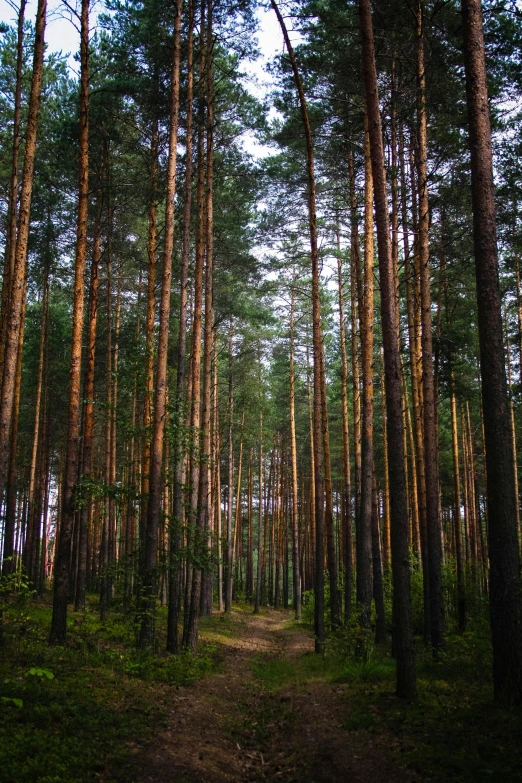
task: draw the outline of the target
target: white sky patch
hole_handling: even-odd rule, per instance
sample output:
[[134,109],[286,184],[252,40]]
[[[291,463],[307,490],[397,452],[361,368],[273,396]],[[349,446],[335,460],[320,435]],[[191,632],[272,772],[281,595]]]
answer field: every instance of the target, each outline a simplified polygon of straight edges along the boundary
[[[283,52],[284,42],[282,34],[274,11],[259,7],[256,11],[256,17],[259,23],[259,30],[257,34],[257,39],[260,52],[260,56],[256,61],[242,63],[242,69],[247,75],[245,82],[246,89],[261,102],[266,102],[276,85],[275,80],[267,70],[267,65],[277,56]],[[241,139],[244,150],[256,158],[263,158],[274,154],[275,147],[260,143],[252,132],[246,132]],[[268,114],[269,119],[275,119],[278,113],[275,108],[271,107]]]
[[[77,74],[79,65],[74,58],[75,53],[79,50],[80,37],[78,31],[71,20],[71,13],[65,5],[59,0],[49,0],[45,36],[48,52],[60,52],[67,57],[68,65],[73,72]],[[6,0],[0,0],[0,20],[16,28],[18,12],[18,4],[14,2],[14,7]],[[25,11],[25,19],[34,23],[36,18],[37,0],[28,0]],[[71,5],[74,9],[74,0]]]

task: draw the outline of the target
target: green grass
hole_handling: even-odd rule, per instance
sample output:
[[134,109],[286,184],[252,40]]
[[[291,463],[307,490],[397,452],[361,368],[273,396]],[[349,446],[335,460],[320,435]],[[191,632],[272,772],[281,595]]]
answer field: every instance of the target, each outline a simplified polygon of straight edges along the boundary
[[347,707],[343,727],[350,732],[362,730],[390,736],[402,762],[424,779],[432,781],[458,781],[463,783],[479,781],[497,781],[504,783],[522,780],[522,710],[503,710],[494,704],[491,681],[491,650],[488,635],[483,629],[478,628],[462,636],[449,634],[445,651],[438,662],[433,661],[429,652],[418,642],[417,670],[418,674],[418,697],[414,704],[405,703],[394,696],[394,665],[390,658],[376,656],[364,663],[348,662],[340,679],[350,685],[347,696]]
[[[199,678],[219,669],[220,660],[216,645],[202,643],[197,654],[184,653],[176,656],[161,653],[153,654],[136,650],[133,623],[116,613],[112,613],[105,624],[99,623],[97,606],[94,601],[82,616],[71,614],[68,621],[68,641],[65,647],[49,647],[47,643],[51,612],[47,602],[32,603],[11,615],[5,629],[4,644],[0,651],[0,779],[25,783],[83,783],[107,772],[118,765],[128,753],[130,742],[134,746],[146,743],[164,724],[170,689],[192,684]],[[159,611],[158,635],[161,644],[164,637],[164,612]],[[36,667],[43,671],[31,674]]]
[[[487,781],[510,783],[522,780],[522,709],[506,710],[494,705],[491,678],[491,645],[487,624],[482,620],[470,624],[469,631],[462,635],[449,632],[445,650],[436,663],[417,639],[418,698],[414,704],[406,703],[395,696],[395,663],[387,650],[372,647],[367,660],[358,660],[344,651],[348,646],[340,637],[329,642],[326,655],[305,654],[294,660],[282,660],[269,656],[257,656],[253,661],[253,670],[259,690],[264,696],[261,709],[255,717],[257,734],[263,735],[273,719],[272,711],[278,707],[274,700],[280,692],[293,687],[301,687],[314,680],[345,684],[346,711],[341,725],[347,732],[385,735],[396,750],[399,762],[418,774],[420,779],[436,782],[457,781],[464,783]],[[293,620],[286,627],[295,627]]]
[[261,686],[270,691],[276,691],[288,687],[303,686],[312,681],[316,680],[333,681],[341,675],[344,663],[335,656],[322,656],[311,653],[305,653],[299,657],[288,659],[281,659],[271,656],[258,655],[253,658],[252,668],[254,675]]

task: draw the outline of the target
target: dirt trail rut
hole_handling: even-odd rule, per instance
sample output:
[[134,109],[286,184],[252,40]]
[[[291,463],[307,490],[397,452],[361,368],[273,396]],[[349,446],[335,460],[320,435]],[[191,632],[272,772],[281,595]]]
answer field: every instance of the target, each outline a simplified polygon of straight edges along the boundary
[[402,783],[412,779],[404,770],[397,768],[385,739],[365,732],[349,733],[340,726],[347,713],[346,686],[319,680],[272,691],[263,687],[253,674],[253,664],[259,660],[296,661],[302,655],[313,650],[313,639],[306,631],[287,626],[291,613],[273,611],[263,615],[234,612],[235,618],[241,621],[241,632],[229,638],[219,636],[219,644],[225,647],[223,671],[176,692],[169,712],[168,727],[149,745],[133,755],[123,777],[114,778],[129,783],[229,783],[264,781],[311,783]]

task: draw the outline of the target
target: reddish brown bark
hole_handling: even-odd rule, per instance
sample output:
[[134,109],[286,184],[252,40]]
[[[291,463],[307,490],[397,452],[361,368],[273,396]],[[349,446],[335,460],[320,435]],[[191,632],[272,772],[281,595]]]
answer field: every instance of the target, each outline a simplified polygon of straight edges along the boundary
[[75,513],[76,489],[78,474],[80,419],[80,393],[84,296],[84,274],[87,250],[89,162],[89,0],[82,0],[81,15],[81,49],[80,104],[79,185],[77,231],[75,263],[72,343],[69,377],[69,393],[68,426],[65,459],[63,492],[59,534],[54,569],[54,589],[52,622],[50,634],[50,644],[64,644],[66,636],[66,619],[70,572],[70,553]]
[[415,694],[416,686],[411,599],[409,580],[409,529],[407,510],[402,429],[402,403],[400,385],[400,370],[397,338],[397,315],[395,297],[395,285],[390,240],[389,221],[380,112],[375,59],[371,5],[370,0],[359,0],[359,12],[362,43],[363,68],[374,185],[381,297],[381,316],[384,352],[388,427],[388,445],[390,469],[393,600],[395,631],[394,643],[397,665],[397,695],[411,699]]
[[315,585],[315,622],[316,652],[323,652],[325,634],[324,623],[324,523],[323,440],[322,423],[323,419],[322,402],[322,354],[323,350],[319,280],[319,256],[318,252],[313,141],[303,86],[286,26],[275,0],[271,0],[271,4],[277,16],[287,48],[299,98],[302,121],[305,135],[307,156],[308,210],[312,274],[313,359],[314,413],[313,421],[314,431],[314,472],[315,494],[316,560]]
[[14,100],[13,133],[11,168],[11,178],[8,197],[8,203],[6,221],[6,240],[4,254],[4,266],[3,270],[0,321],[0,374],[3,367],[4,355],[11,287],[13,277],[16,245],[17,207],[19,171],[19,155],[21,139],[21,107],[24,33],[24,23],[26,0],[21,0],[17,23],[17,53]]
[[143,608],[139,641],[141,647],[153,647],[155,627],[155,596],[159,522],[161,513],[163,448],[167,397],[167,358],[169,326],[173,247],[174,241],[174,204],[176,189],[176,171],[179,101],[180,39],[182,0],[176,0],[175,12],[172,67],[171,79],[168,157],[162,278],[160,304],[158,342],[154,403],[153,434],[151,444],[151,459],[144,554],[144,563],[142,584],[143,596]]
[[373,338],[374,296],[373,274],[374,252],[373,213],[373,187],[370,151],[370,141],[365,121],[365,196],[364,265],[363,290],[359,297],[362,305],[359,312],[360,326],[362,386],[361,466],[361,492],[359,512],[356,523],[356,591],[357,603],[360,608],[360,622],[363,627],[369,627],[372,596],[372,489],[373,467]]
[[79,557],[77,585],[75,603],[75,610],[79,611],[84,608],[87,570],[87,544],[89,511],[91,503],[87,486],[92,477],[94,436],[94,379],[98,299],[99,265],[101,254],[101,199],[98,207],[94,233],[89,294],[87,353],[84,386],[84,420],[81,480],[85,487],[79,514]]
[[32,76],[25,142],[25,152],[18,215],[16,245],[13,264],[3,369],[2,391],[0,401],[0,499],[3,495],[9,459],[9,437],[12,418],[16,379],[17,359],[21,334],[23,327],[23,310],[25,295],[25,284],[30,215],[40,100],[43,73],[44,39],[47,5],[46,0],[39,0],[36,17]]
[[[183,228],[180,281],[178,360],[176,386],[176,399],[179,422],[183,415],[183,402],[185,398],[187,326],[188,276],[190,241],[190,229],[192,198],[193,140],[193,54],[194,8],[193,0],[188,1],[187,67],[187,98],[184,199]],[[181,587],[178,554],[181,544],[181,529],[183,513],[183,458],[181,438],[175,441],[174,468],[173,513],[170,536],[170,567],[167,634],[167,650],[175,654],[179,649],[178,628],[181,603]]]
[[417,65],[417,115],[419,220],[418,245],[420,277],[422,362],[424,462],[426,489],[426,514],[427,528],[431,642],[435,655],[444,643],[444,609],[441,566],[442,560],[441,534],[439,512],[438,446],[437,441],[433,360],[429,248],[429,213],[427,171],[427,124],[424,52],[424,34],[423,1],[419,0],[416,13]]
[[462,0],[466,81],[471,160],[473,221],[482,389],[487,475],[489,552],[490,562],[490,611],[493,647],[493,676],[496,699],[507,705],[522,702],[522,623],[520,571],[513,458],[510,437],[509,409],[504,359],[504,350],[498,268],[493,170],[482,13],[480,0]]

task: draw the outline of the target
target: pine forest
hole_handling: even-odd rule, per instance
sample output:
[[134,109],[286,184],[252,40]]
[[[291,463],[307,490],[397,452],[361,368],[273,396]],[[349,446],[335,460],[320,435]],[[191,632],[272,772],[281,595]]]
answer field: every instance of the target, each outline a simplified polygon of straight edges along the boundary
[[0,781],[7,783],[156,783],[522,781],[522,22],[518,0],[51,0],[2,0],[0,33]]

